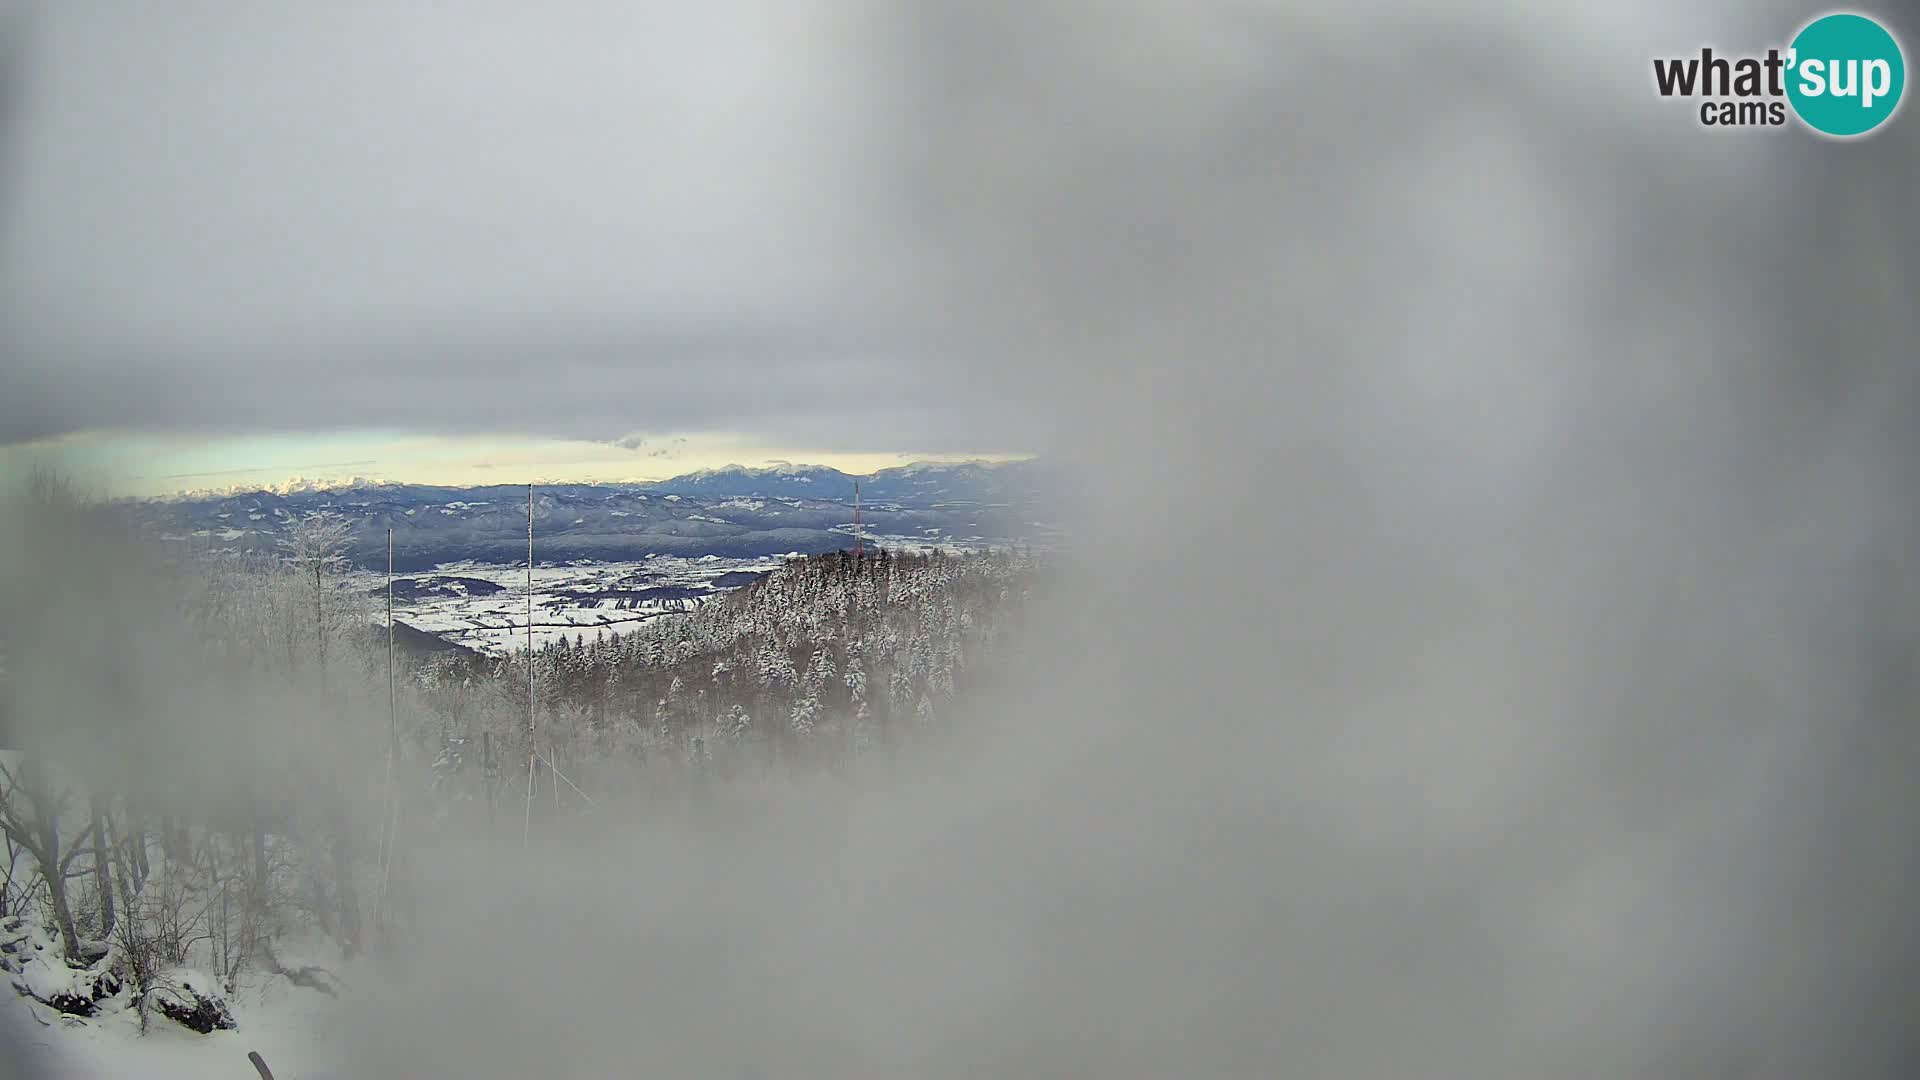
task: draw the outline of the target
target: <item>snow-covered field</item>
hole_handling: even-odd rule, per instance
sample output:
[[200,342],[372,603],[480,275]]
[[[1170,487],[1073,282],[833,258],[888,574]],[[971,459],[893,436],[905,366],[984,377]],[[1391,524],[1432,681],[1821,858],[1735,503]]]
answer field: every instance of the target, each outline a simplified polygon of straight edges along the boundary
[[[535,647],[578,635],[590,641],[610,633],[631,631],[650,619],[683,613],[780,565],[780,558],[732,559],[709,556],[694,558],[655,556],[635,562],[587,562],[535,566],[532,576],[532,636]],[[464,646],[497,656],[527,646],[527,568],[494,564],[447,563],[430,572],[396,577],[395,620]],[[369,590],[383,590],[383,577],[364,575]]]
[[[536,648],[575,635],[589,642],[612,633],[627,633],[649,620],[686,612],[773,569],[793,555],[762,558],[684,557],[658,555],[631,562],[575,562],[535,566],[532,577],[532,639]],[[525,566],[458,562],[441,564],[430,572],[396,576],[395,620],[477,651],[499,656],[527,647],[527,572]],[[933,535],[918,537],[865,535],[865,543],[903,554],[969,550],[989,546],[980,541],[957,541]],[[384,576],[361,573],[356,582],[379,595],[384,593]]]

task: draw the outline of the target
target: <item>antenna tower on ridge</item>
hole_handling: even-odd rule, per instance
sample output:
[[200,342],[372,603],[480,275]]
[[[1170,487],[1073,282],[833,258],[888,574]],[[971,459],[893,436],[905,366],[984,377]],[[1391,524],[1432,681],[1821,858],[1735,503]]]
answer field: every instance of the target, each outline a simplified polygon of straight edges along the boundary
[[536,654],[534,649],[532,615],[534,535],[534,486],[529,483],[527,508],[528,546],[526,585],[526,630],[528,677],[528,724],[529,756],[523,827],[523,847],[530,845],[531,810],[536,788],[536,767],[543,763],[552,778],[550,785],[556,811],[559,804],[559,783],[563,783],[591,807],[597,804],[560,770],[550,756],[541,754],[537,742],[537,716],[535,704],[535,690]]

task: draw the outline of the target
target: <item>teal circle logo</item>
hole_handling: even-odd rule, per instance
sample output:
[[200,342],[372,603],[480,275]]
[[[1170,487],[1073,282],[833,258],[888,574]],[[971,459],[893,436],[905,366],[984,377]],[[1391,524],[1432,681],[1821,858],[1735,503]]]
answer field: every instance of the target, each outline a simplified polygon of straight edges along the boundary
[[1898,108],[1904,89],[1904,59],[1898,43],[1889,31],[1869,17],[1850,13],[1835,13],[1814,20],[1800,31],[1789,45],[1787,97],[1801,120],[1817,132],[1844,139],[1873,131],[1891,117]]

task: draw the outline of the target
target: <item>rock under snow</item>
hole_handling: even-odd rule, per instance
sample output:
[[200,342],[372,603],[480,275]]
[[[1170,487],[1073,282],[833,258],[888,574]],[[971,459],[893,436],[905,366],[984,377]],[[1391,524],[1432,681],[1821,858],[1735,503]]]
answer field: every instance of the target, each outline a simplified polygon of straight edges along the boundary
[[15,917],[0,926],[0,966],[10,977],[10,985],[19,993],[59,1011],[75,1016],[93,1016],[102,1001],[120,992],[121,980],[112,971],[105,955],[87,967],[70,966],[58,934],[48,928]]
[[156,979],[150,994],[151,1003],[162,1014],[186,1027],[203,1034],[218,1030],[232,1030],[237,1027],[228,1002],[209,976],[194,969],[176,968],[164,973]]

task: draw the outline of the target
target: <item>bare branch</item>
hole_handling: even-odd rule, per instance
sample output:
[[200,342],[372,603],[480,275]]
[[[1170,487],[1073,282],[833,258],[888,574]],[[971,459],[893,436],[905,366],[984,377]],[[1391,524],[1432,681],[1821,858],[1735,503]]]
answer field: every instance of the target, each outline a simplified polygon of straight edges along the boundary
[[80,855],[90,850],[89,840],[94,830],[90,823],[79,834],[68,847],[66,853],[60,857],[58,869],[64,878],[76,876],[67,872],[73,861]]
[[15,844],[34,857],[37,863],[44,865],[47,861],[46,853],[37,836],[33,823],[21,817],[11,798],[0,798],[0,832],[4,834],[9,843]]
[[0,807],[0,832],[4,834],[9,843],[15,844],[35,857],[37,861],[42,859],[42,852],[25,824],[15,820],[11,814],[6,812],[4,807]]

